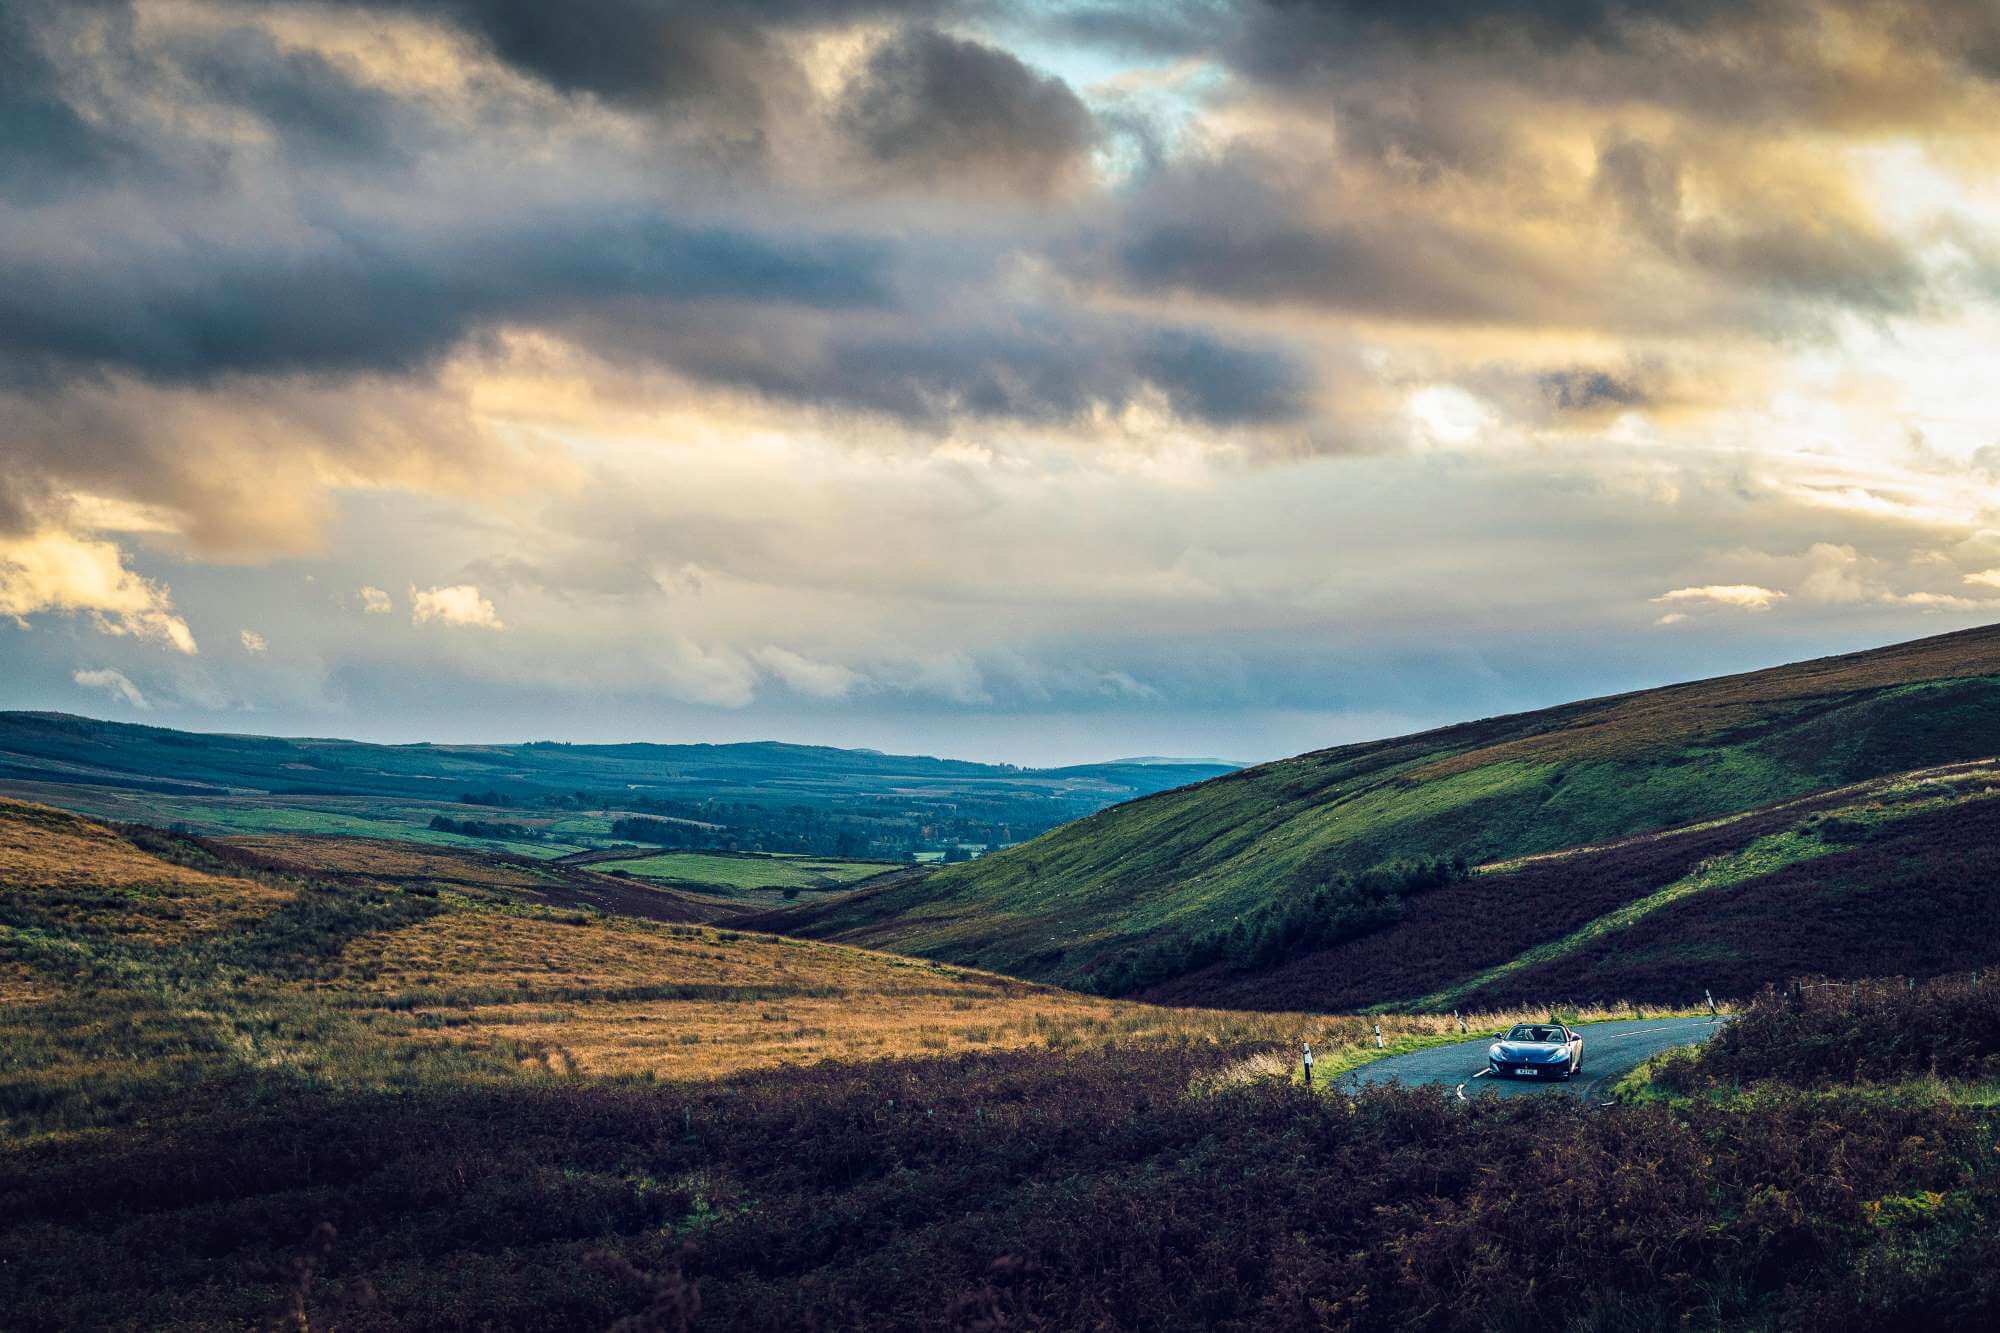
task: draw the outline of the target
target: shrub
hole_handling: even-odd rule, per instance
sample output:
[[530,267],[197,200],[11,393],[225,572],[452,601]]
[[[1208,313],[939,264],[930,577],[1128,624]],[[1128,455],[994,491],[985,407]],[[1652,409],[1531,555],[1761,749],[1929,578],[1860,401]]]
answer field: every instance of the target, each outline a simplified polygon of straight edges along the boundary
[[1950,977],[1910,988],[1903,980],[1798,984],[1763,989],[1745,1011],[1705,1046],[1697,1058],[1668,1066],[1657,1081],[1673,1090],[1686,1091],[1728,1083],[1775,1080],[1806,1086],[1901,1080],[1920,1075],[1967,1079],[2000,1077],[2000,985]]
[[1129,951],[1091,973],[1091,988],[1103,995],[1122,995],[1156,986],[1182,975],[1220,964],[1239,972],[1265,971],[1297,955],[1331,947],[1389,927],[1402,917],[1406,898],[1465,879],[1470,871],[1463,857],[1439,857],[1392,863],[1357,875],[1339,872],[1305,892],[1261,907],[1250,915],[1194,935],[1174,933],[1143,951]]

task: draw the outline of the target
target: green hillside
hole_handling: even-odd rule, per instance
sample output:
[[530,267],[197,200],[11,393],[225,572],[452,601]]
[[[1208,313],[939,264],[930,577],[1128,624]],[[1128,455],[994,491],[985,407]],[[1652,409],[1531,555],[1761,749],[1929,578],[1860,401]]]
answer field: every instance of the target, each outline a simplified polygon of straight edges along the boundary
[[[1343,877],[1406,858],[1461,857],[1474,864],[1598,843],[1720,817],[1858,781],[2000,753],[2000,629],[1986,628],[1865,652],[1475,722],[1412,736],[1315,752],[1111,808],[1020,846],[918,881],[774,915],[770,924],[792,931],[980,965],[1069,984],[1092,984],[1133,959],[1166,953],[1265,909],[1354,894]],[[1327,943],[1395,918],[1394,894],[1386,910],[1360,922],[1341,917]]]
[[1670,831],[1494,865],[1465,880],[1408,897],[1397,920],[1365,935],[1261,968],[1218,963],[1154,985],[1146,999],[1233,1008],[1479,1010],[1500,1006],[1585,1005],[1612,995],[1685,1006],[1704,995],[1745,998],[1767,983],[1794,977],[1926,976],[2000,965],[2000,761],[1980,761],[1873,780]]

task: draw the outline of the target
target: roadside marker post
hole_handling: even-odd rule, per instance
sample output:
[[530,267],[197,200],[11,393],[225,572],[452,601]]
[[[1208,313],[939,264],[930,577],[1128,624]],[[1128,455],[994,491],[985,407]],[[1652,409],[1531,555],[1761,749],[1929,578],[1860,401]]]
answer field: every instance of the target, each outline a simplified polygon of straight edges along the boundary
[[1377,1022],[1373,1025],[1374,1035],[1378,1050],[1385,1048],[1380,1024]]
[[1452,1015],[1457,1022],[1460,1033],[1463,1034],[1467,1032],[1467,1025],[1461,1013],[1455,1010]]

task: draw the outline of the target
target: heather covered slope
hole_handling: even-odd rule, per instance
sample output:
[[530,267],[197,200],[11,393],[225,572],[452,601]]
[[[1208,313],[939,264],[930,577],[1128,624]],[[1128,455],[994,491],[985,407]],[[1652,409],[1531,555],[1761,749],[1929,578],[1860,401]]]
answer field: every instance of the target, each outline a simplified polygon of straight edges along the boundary
[[2000,764],[1984,761],[1877,780],[1686,828],[1490,867],[1466,881],[1410,897],[1400,920],[1386,929],[1261,970],[1211,966],[1150,989],[1146,997],[1167,1002],[1258,1008],[1480,1009],[1511,1002],[1558,1003],[1614,994],[1679,1005],[1699,1000],[1704,990],[1740,998],[1790,976],[1930,975],[2000,962]]
[[2000,753],[2000,629],[1987,628],[1875,650],[1455,726],[1419,735],[1316,752],[1113,807],[1029,843],[913,884],[773,915],[774,928],[981,965],[1044,979],[1084,984],[1124,959],[1308,893],[1338,877],[1400,858],[1458,856],[1476,864],[1598,843],[1720,817],[1857,781]]

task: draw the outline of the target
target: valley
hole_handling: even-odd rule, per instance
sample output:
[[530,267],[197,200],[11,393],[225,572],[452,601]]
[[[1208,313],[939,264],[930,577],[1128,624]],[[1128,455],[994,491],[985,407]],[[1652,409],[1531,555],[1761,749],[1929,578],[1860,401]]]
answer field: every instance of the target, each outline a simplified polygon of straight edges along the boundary
[[[1656,1326],[1684,1317],[1745,1329],[1979,1322],[1999,1309],[2000,1159],[1995,1097],[2000,787],[1984,632],[1306,756],[1135,799],[959,866],[620,839],[609,828],[644,811],[537,808],[499,790],[442,805],[396,794],[159,793],[101,781],[115,771],[173,781],[154,750],[112,754],[122,732],[95,732],[92,772],[16,781],[44,803],[0,799],[0,1254],[0,1308],[10,1329],[128,1326],[791,1328],[1179,1327]],[[1584,1081],[1488,1084],[1481,1052],[1509,1024],[1555,1017],[1586,1035]]]

